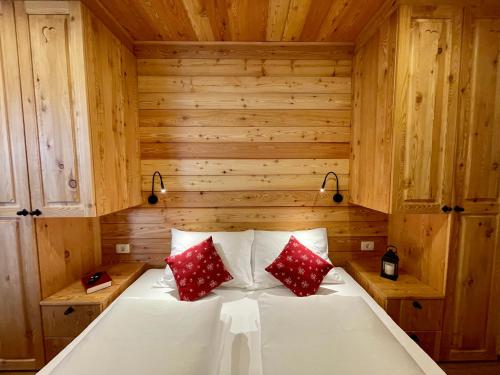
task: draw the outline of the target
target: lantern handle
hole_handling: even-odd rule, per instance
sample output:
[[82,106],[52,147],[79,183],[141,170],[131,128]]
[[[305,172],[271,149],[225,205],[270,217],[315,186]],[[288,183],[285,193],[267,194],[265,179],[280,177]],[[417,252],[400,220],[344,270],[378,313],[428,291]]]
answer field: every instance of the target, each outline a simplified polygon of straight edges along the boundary
[[393,245],[388,245],[386,249],[388,251],[392,249],[394,250],[394,253],[397,253],[397,247]]

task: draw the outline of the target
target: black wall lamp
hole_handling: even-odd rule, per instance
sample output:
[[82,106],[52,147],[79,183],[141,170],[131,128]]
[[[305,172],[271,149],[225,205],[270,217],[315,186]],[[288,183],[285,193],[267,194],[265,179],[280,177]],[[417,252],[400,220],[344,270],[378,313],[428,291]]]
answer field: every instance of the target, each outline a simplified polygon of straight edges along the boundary
[[337,203],[341,203],[343,201],[343,197],[339,189],[339,179],[337,175],[332,170],[325,175],[324,180],[320,189],[320,191],[322,194],[325,190],[325,186],[329,175],[332,174],[335,176],[336,180],[336,192],[333,196],[333,201]]
[[156,204],[158,201],[158,197],[155,195],[154,190],[155,185],[154,183],[156,174],[157,175],[158,175],[160,179],[161,194],[166,192],[166,189],[164,185],[161,173],[159,171],[155,171],[152,177],[152,185],[151,194],[148,198],[149,205],[150,204]]

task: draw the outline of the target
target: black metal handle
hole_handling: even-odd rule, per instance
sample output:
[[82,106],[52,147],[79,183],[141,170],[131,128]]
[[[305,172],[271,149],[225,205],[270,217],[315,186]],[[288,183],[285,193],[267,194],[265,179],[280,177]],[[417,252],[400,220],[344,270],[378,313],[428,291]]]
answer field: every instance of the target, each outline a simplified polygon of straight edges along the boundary
[[413,301],[412,306],[417,309],[421,309],[423,308],[421,304],[417,301]]
[[43,213],[38,209],[35,209],[35,210],[28,213],[32,216],[39,216]]
[[455,205],[453,209],[456,212],[463,212],[466,210],[462,207],[457,205]]
[[64,315],[68,315],[74,312],[75,311],[73,307],[69,306],[71,307],[69,307],[64,311]]
[[413,333],[409,335],[412,340],[418,344],[419,344],[420,340],[418,336],[414,333]]
[[24,210],[19,211],[18,210],[16,214],[20,216],[27,216],[29,213],[30,212],[26,209],[22,209]]
[[441,209],[444,213],[448,213],[452,211],[453,210],[452,207],[446,205],[441,208]]

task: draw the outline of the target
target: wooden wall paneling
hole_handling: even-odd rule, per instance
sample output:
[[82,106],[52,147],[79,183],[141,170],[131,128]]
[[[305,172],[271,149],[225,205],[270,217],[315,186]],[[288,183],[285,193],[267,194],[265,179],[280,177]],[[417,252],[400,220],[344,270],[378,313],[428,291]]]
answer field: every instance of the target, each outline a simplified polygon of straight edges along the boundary
[[401,6],[399,10],[397,67],[396,72],[396,99],[394,113],[395,125],[395,159],[394,184],[397,194],[393,194],[393,207],[395,211],[438,213],[443,205],[450,205],[455,148],[458,83],[462,21],[462,12],[460,8],[448,7],[415,7]]
[[27,147],[30,151],[28,164],[30,176],[31,199],[34,207],[40,209],[45,216],[74,215],[91,215],[95,214],[92,168],[90,164],[89,130],[87,118],[87,98],[85,88],[85,71],[82,40],[81,7],[79,3],[62,1],[49,5],[42,2],[28,1],[15,3],[17,32],[19,45],[21,78]]
[[101,264],[100,227],[98,218],[50,218],[50,219],[36,219],[36,229],[40,271],[40,279],[42,298],[46,298],[94,269]]
[[280,60],[287,59],[302,60],[306,59],[323,60],[350,60],[354,47],[352,43],[309,43],[297,42],[293,43],[271,42],[206,42],[202,43],[198,42],[153,42],[134,42],[134,53],[138,59],[154,59],[158,58],[167,59],[192,59],[196,58],[219,59],[223,58],[240,59],[276,59]]
[[40,294],[35,236],[31,217],[19,216],[15,213],[24,209],[30,210],[30,196],[26,163],[26,152],[24,140],[24,124],[22,112],[22,100],[20,88],[19,63],[18,57],[13,3],[9,1],[0,1],[0,180],[0,271],[2,275],[0,286],[0,295],[3,301],[0,305],[0,370],[32,370],[41,367],[44,357],[40,311],[39,306]]
[[[387,232],[386,215],[349,205],[348,191],[351,94],[351,55],[346,55],[345,46],[331,47],[327,56],[320,53],[325,48],[308,45],[307,50],[320,59],[300,59],[301,48],[287,45],[274,49],[257,45],[228,47],[235,55],[215,56],[214,49],[197,47],[189,54],[185,45],[180,52],[189,58],[173,59],[174,45],[155,57],[149,51],[146,59],[138,59],[139,89],[139,130],[141,145],[141,166],[143,202],[150,193],[152,173],[157,170],[163,173],[167,194],[158,194],[159,202],[155,208],[145,202],[138,208],[101,217],[103,262],[144,260],[155,266],[162,266],[170,247],[170,229],[174,227],[187,230],[221,230],[236,231],[251,228],[277,230],[328,227],[331,257],[339,264],[361,256],[360,240],[374,240],[377,256],[385,248]],[[329,178],[326,194],[319,193],[324,174],[333,169],[340,176],[340,188],[347,198],[339,205],[330,199],[336,182]],[[114,248],[115,243],[131,243],[131,254],[115,255]],[[300,104],[300,109],[283,110],[286,99]],[[252,50],[261,55],[261,60],[241,59]],[[343,105],[339,105],[335,98],[341,98]],[[338,66],[346,67],[345,71],[337,70]]]
[[316,77],[327,76],[350,76],[352,68],[350,59],[329,60],[285,59],[280,60],[274,59],[159,59],[138,59],[138,74],[146,76],[153,75],[190,76],[203,76],[207,75],[220,76],[239,76],[248,77],[271,76]]
[[[351,112],[347,110],[275,110],[277,109],[257,110],[246,109],[238,110],[198,110],[195,111],[191,110],[139,110],[139,121],[140,127],[165,126],[183,126],[214,127],[212,126],[247,127],[308,126],[313,127],[317,126],[321,127],[330,126],[351,126]],[[140,82],[143,77],[139,77]]]

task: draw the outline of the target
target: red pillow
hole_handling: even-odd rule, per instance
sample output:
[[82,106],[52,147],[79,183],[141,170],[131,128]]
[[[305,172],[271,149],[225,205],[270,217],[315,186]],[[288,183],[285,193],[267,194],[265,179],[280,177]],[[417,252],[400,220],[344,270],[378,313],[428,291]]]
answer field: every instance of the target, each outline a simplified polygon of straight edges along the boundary
[[281,282],[297,296],[307,296],[316,294],[322,281],[326,275],[333,267],[332,265],[300,243],[294,236],[291,236],[289,241],[280,254],[265,270],[270,273]]
[[233,279],[230,273],[225,269],[224,265],[213,244],[212,236],[211,237],[177,255],[167,257],[165,261],[170,266],[176,282],[180,299],[184,301],[194,301],[204,296],[217,287],[222,283]]

